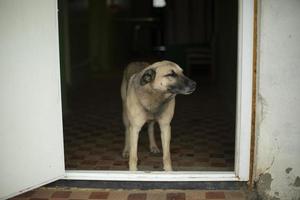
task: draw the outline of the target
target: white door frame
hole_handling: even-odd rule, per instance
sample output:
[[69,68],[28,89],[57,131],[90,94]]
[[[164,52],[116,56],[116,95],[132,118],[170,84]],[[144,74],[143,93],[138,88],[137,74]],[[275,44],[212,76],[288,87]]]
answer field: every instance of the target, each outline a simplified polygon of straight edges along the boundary
[[236,128],[235,171],[203,171],[199,172],[183,171],[170,172],[142,171],[133,172],[127,171],[109,171],[87,170],[66,170],[65,179],[80,180],[100,180],[123,181],[249,181],[250,153],[251,126],[252,102],[252,83],[253,51],[253,32],[254,10],[254,0],[239,0],[238,13],[238,78],[237,97]]

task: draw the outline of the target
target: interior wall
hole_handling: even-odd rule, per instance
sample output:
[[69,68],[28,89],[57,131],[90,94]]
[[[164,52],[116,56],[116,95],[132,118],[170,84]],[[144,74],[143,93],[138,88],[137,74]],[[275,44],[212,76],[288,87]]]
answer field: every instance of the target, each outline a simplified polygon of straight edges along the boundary
[[78,0],[74,1],[68,1],[67,5],[68,7],[68,16],[70,38],[69,36],[72,57],[71,58],[71,64],[73,68],[77,68],[83,65],[87,65],[87,64],[89,57],[89,20],[89,14],[88,10],[89,8],[89,4],[88,0]]
[[300,147],[300,105],[299,107],[300,98],[300,25],[299,21],[300,17],[300,0],[283,1],[277,0],[272,1],[262,0],[260,6],[259,43],[258,50],[259,54],[258,65],[258,82],[257,127],[256,171],[255,176],[258,193],[261,199],[300,199],[300,161],[299,157]]
[[88,21],[89,25],[89,40],[88,45],[89,43],[90,57],[90,64],[91,70],[95,72],[100,71],[105,71],[109,70],[110,66],[111,57],[110,52],[111,54],[111,41],[112,43],[111,36],[112,32],[111,31],[111,15],[109,11],[107,6],[106,1],[90,0],[89,5],[88,13],[89,17]]
[[68,24],[66,25],[69,29],[68,31],[69,35],[65,38],[69,40],[70,62],[72,81],[72,86],[77,85],[84,81],[88,78],[90,59],[89,54],[90,56],[89,50],[90,52],[89,45],[89,12],[88,14],[89,0],[60,0],[67,5],[65,5],[65,9],[67,9],[67,20]]
[[211,0],[190,0],[186,1],[178,0],[168,0],[167,2],[165,18],[166,22],[165,32],[166,42],[167,45],[190,44],[202,44],[209,43],[211,39],[213,28],[211,25],[213,22],[212,11],[213,13],[213,4]]
[[235,115],[236,99],[237,72],[237,38],[238,32],[237,28],[238,12],[238,0],[233,0],[231,1],[215,1],[215,60],[217,75],[217,79],[218,87],[229,112]]

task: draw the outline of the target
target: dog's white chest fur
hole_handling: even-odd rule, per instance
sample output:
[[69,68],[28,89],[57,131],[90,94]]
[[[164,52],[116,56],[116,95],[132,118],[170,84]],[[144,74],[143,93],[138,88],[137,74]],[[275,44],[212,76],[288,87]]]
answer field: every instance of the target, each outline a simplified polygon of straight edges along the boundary
[[[140,99],[139,100],[139,102],[145,111],[147,116],[147,120],[154,120],[159,117],[160,117],[161,113],[163,113],[168,106],[171,100],[174,100],[175,95],[165,94],[161,94],[153,92],[148,92],[144,90],[137,90],[137,95],[135,96]],[[141,98],[138,97],[143,97]]]

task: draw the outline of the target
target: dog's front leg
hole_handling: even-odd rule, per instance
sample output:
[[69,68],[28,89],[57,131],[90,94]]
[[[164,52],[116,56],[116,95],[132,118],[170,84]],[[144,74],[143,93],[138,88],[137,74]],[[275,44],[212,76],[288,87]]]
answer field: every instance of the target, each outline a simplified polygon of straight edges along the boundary
[[139,132],[141,128],[141,126],[136,126],[136,125],[134,126],[130,126],[129,130],[130,144],[129,164],[129,170],[132,171],[137,171],[137,159],[138,161],[137,152],[137,148],[138,142]]
[[154,126],[155,122],[153,121],[151,122],[149,122],[148,125],[148,131],[150,147],[150,152],[155,153],[160,153],[160,151],[156,143],[154,133]]
[[171,162],[170,149],[171,131],[171,129],[170,124],[160,123],[161,134],[161,138],[163,151],[163,160],[164,170],[167,171],[172,171],[172,166]]

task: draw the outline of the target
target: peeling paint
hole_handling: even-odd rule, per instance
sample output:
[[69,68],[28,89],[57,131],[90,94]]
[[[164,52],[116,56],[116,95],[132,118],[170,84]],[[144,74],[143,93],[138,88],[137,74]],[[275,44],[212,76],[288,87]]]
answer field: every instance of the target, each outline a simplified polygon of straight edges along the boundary
[[274,200],[280,200],[280,198],[276,197],[271,197],[267,199]]
[[271,182],[273,181],[272,177],[270,173],[263,173],[265,174],[261,174],[258,181],[257,182],[257,191],[259,196],[263,198],[267,196],[269,196],[268,193],[270,191],[271,187]]
[[264,120],[267,113],[266,109],[267,107],[267,103],[264,97],[259,93],[258,95],[258,99],[257,108],[259,115],[258,114],[259,119],[258,121],[259,123],[259,126],[263,121]]
[[285,171],[288,175],[292,170],[292,168],[288,167],[288,169],[287,167]]
[[275,161],[275,156],[273,156],[272,160],[269,166],[265,169],[263,169],[265,170],[261,172],[259,176],[261,176],[261,175],[266,173],[266,172],[270,170],[270,169],[273,165]]
[[[265,174],[261,174],[258,181],[256,183],[256,187],[257,195],[256,199],[263,200],[280,200],[279,195],[281,193],[277,192],[274,192],[274,195],[269,194],[272,193],[271,190],[271,184],[273,180],[272,175],[269,173],[263,173]],[[300,179],[298,176],[299,180],[300,182]]]
[[300,187],[300,177],[298,176],[297,176],[293,185],[293,186],[298,187]]

